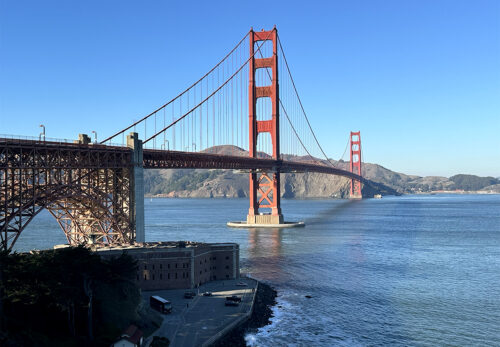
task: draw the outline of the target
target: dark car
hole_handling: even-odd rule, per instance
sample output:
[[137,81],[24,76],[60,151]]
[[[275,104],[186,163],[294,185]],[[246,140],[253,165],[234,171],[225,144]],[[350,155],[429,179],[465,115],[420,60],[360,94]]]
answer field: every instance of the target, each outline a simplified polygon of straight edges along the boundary
[[241,297],[239,297],[235,295],[227,297],[226,298],[227,301],[237,302],[241,302]]
[[184,294],[184,298],[189,299],[191,299],[195,297],[196,295],[196,293],[191,291],[186,292]]
[[203,296],[212,296],[213,295],[212,292],[205,292],[204,291]]
[[239,306],[239,302],[234,301],[230,300],[226,300],[225,305],[226,306]]

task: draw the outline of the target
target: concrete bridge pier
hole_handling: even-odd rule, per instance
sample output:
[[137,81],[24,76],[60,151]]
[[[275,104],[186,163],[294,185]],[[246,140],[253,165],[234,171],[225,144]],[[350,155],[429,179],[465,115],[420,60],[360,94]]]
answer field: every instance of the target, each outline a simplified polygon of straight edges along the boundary
[[131,186],[129,199],[130,207],[130,214],[129,216],[131,225],[134,227],[135,233],[135,242],[145,242],[145,230],[144,207],[144,184],[143,149],[142,140],[139,140],[138,133],[132,132],[127,137],[127,147],[132,148],[132,167],[130,181],[130,186]]

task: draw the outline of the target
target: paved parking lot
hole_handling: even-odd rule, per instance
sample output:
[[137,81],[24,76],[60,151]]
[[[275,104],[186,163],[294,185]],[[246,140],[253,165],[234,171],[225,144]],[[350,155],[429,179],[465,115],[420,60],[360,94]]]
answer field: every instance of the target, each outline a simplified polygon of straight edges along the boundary
[[[240,279],[209,282],[192,291],[198,294],[192,299],[184,299],[184,293],[190,289],[174,290],[144,291],[143,296],[147,303],[151,295],[158,295],[172,302],[173,309],[171,314],[163,315],[164,319],[160,328],[153,335],[167,337],[171,342],[171,346],[200,346],[236,320],[241,318],[250,311],[257,284],[255,280],[244,278]],[[239,306],[225,306],[225,296],[237,295],[241,297],[242,301]],[[202,296],[202,293],[207,291],[212,292],[214,296],[208,297]],[[245,283],[247,286],[237,286],[239,282]]]

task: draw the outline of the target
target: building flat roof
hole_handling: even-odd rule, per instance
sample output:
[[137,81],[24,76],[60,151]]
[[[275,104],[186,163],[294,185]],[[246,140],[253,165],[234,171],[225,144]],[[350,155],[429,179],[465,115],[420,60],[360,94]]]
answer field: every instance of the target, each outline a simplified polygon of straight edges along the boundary
[[[95,244],[89,245],[93,251],[98,251],[121,250],[129,250],[152,249],[170,249],[175,250],[189,249],[201,247],[222,246],[240,246],[235,243],[207,243],[191,241],[185,241],[181,240],[179,241],[169,241],[147,242],[128,244],[115,245]],[[72,247],[66,243],[61,245],[55,245],[54,249],[69,247]]]

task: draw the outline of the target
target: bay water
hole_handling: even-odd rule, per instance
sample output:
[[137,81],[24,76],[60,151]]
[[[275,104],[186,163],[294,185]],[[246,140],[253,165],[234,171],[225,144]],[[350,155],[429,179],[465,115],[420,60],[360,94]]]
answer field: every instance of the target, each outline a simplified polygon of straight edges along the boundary
[[[146,241],[187,240],[205,242],[237,242],[240,246],[241,272],[272,285],[278,292],[278,303],[273,309],[272,323],[245,337],[249,346],[378,346],[393,345],[416,346],[500,346],[500,195],[413,195],[356,201],[336,200],[282,200],[282,208],[286,220],[306,222],[305,228],[279,229],[234,229],[226,227],[226,221],[245,220],[249,201],[241,199],[145,199]],[[47,211],[42,211],[22,233],[15,247],[17,251],[48,248],[67,241],[57,223]]]

